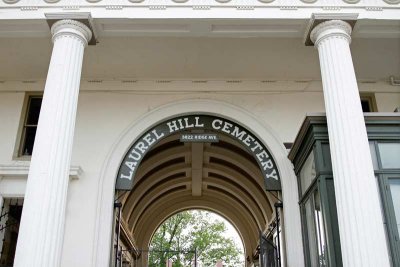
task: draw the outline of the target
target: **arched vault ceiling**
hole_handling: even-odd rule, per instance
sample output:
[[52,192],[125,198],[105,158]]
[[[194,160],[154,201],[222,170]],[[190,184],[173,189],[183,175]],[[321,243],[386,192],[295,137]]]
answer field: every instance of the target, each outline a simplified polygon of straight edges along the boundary
[[197,208],[205,209],[217,212],[229,220],[239,232],[245,246],[245,250],[251,254],[258,244],[259,230],[264,231],[273,216],[273,204],[275,200],[264,188],[264,182],[258,164],[249,152],[231,137],[219,134],[219,143],[183,143],[179,141],[180,135],[176,134],[163,139],[145,155],[136,173],[133,190],[123,196],[123,220],[131,236],[139,247],[144,248],[148,245],[152,236],[161,223],[168,217],[181,210]]

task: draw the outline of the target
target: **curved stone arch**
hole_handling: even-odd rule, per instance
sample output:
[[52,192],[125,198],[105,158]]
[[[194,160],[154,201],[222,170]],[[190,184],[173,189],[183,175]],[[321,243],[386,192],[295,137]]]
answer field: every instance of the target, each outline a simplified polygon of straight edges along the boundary
[[[110,259],[112,229],[114,193],[115,182],[121,161],[133,143],[149,129],[160,122],[179,116],[200,113],[226,118],[243,126],[263,143],[271,154],[279,171],[282,185],[284,224],[283,240],[285,244],[286,258],[288,266],[304,267],[300,213],[298,203],[298,195],[297,180],[291,163],[287,157],[287,153],[282,141],[270,126],[260,120],[248,111],[228,103],[220,101],[205,99],[189,99],[168,104],[155,109],[136,120],[122,132],[108,153],[100,172],[97,200],[94,247],[92,259],[93,266],[100,267],[107,267]],[[285,242],[286,236],[290,237]]]

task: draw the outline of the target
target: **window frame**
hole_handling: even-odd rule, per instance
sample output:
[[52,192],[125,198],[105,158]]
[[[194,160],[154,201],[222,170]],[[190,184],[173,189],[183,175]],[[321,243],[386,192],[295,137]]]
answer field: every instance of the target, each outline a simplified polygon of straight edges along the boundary
[[400,168],[395,169],[383,168],[382,162],[379,149],[379,143],[400,143],[400,140],[383,139],[375,138],[368,141],[374,143],[374,153],[375,153],[378,165],[378,169],[374,170],[375,176],[376,177],[379,189],[382,211],[383,222],[385,227],[387,239],[388,246],[393,266],[400,266],[400,234],[397,228],[397,222],[394,211],[392,196],[390,190],[389,179],[400,179]]
[[378,112],[378,110],[375,95],[374,93],[369,93],[361,92],[360,95],[360,104],[362,100],[363,101],[367,101],[369,105],[370,109],[369,113],[370,112]]
[[[13,155],[13,159],[20,160],[29,160],[31,159],[31,155],[24,155],[24,153],[23,152],[26,140],[26,129],[27,125],[26,125],[28,117],[28,113],[32,97],[33,98],[43,98],[43,92],[26,92],[21,110],[20,123],[18,129],[17,135],[16,142]],[[36,127],[37,129],[37,123],[36,126],[31,125],[30,127]]]
[[[298,192],[300,209],[304,195],[301,192],[301,181],[299,174],[308,153],[312,150],[314,151],[316,169],[318,182],[325,176],[333,176],[330,154],[330,150],[328,132],[326,118],[324,114],[312,114],[307,116],[303,123],[291,149],[288,156],[293,163],[298,183]],[[374,169],[377,181],[376,184],[378,191],[382,189],[382,179],[380,175],[389,174],[396,174],[400,173],[400,169],[395,164],[388,167],[395,167],[398,169],[381,169],[381,162],[378,148],[376,148],[377,142],[400,142],[400,116],[394,113],[365,113],[364,116],[371,151],[376,151],[371,154],[374,161]],[[333,227],[325,227],[332,232],[331,236],[334,246],[336,254],[335,256],[337,263],[341,264],[340,245],[340,238],[338,228],[338,222],[335,226],[335,217],[337,218],[337,214],[331,213],[331,221]],[[383,206],[382,199],[385,195],[381,193],[379,199],[381,206],[382,223],[386,220],[390,225],[390,222],[384,212],[388,212],[386,207]],[[304,230],[303,213],[301,213],[303,235],[304,257],[307,264],[307,243],[304,238],[306,234]],[[387,244],[379,244],[382,246],[387,246],[392,255],[392,247],[389,243],[387,232],[386,236]],[[327,188],[332,192],[333,183],[328,183]],[[396,223],[391,226],[397,228]],[[386,204],[391,203],[391,201],[387,201]],[[322,198],[322,189],[320,195]],[[332,199],[331,195],[328,199]]]
[[[322,216],[322,220],[324,233],[323,232],[326,245],[326,266],[333,266],[338,267],[342,266],[342,259],[336,206],[335,191],[332,200],[330,195],[329,197],[328,183],[330,182],[334,183],[331,162],[329,144],[328,140],[317,140],[309,148],[308,153],[305,153],[302,161],[297,170],[298,176],[297,176],[299,192],[299,204],[301,213],[302,231],[305,262],[307,267],[311,267],[311,255],[309,249],[310,240],[308,240],[307,225],[308,224],[305,212],[305,205],[308,199],[313,198],[314,194],[317,189],[319,191]],[[303,194],[302,190],[301,179],[300,175],[306,161],[310,153],[313,153],[316,174],[311,183]],[[315,227],[315,223],[314,221],[310,223]],[[313,199],[312,202],[313,208],[315,204]]]
[[[326,246],[326,254],[325,258],[328,266],[342,266],[340,247],[340,240],[338,233],[336,202],[329,199],[327,186],[328,180],[333,182],[333,175],[320,175],[314,179],[313,183],[309,187],[307,191],[302,195],[299,202],[301,214],[302,228],[303,233],[304,253],[306,266],[310,267],[311,263],[309,247],[310,242],[308,235],[308,223],[306,213],[306,203],[311,197],[312,208],[315,209],[315,202],[314,195],[316,191],[319,191],[320,201],[320,208],[323,216],[322,219],[324,233],[323,233]],[[314,228],[316,228],[314,219],[311,223]],[[320,245],[317,242],[316,248]],[[314,241],[318,242],[318,240]]]

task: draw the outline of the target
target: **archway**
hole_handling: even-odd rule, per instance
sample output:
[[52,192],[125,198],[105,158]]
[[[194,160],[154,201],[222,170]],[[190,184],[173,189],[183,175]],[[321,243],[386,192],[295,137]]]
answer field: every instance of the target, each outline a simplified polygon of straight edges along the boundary
[[[101,241],[111,240],[103,232],[108,232],[111,236],[111,219],[110,204],[105,203],[105,198],[112,199],[108,186],[112,183],[107,175],[117,174],[120,161],[115,158],[121,159],[126,152],[128,147],[132,144],[132,139],[137,141],[143,134],[143,128],[148,130],[160,121],[164,121],[177,116],[177,109],[180,115],[187,114],[208,114],[213,115],[218,114],[219,117],[237,122],[246,122],[245,127],[264,144],[268,144],[268,150],[274,158],[282,178],[283,194],[285,206],[285,234],[291,237],[286,243],[287,261],[298,266],[302,266],[302,250],[300,224],[297,202],[297,187],[295,178],[283,146],[266,126],[246,112],[228,104],[219,102],[202,100],[194,101],[186,101],[163,107],[148,114],[131,126],[121,137],[112,151],[104,167],[100,186],[99,203],[100,216],[96,230],[99,239],[96,241],[97,249],[94,253],[98,266],[103,266],[103,262],[104,255],[99,255],[99,251],[110,251],[110,246]],[[151,194],[146,198],[142,198],[141,202],[145,202],[157,207],[164,212],[156,215],[166,217],[168,212],[167,206],[172,209],[170,214],[180,208],[172,204],[179,201],[200,207],[209,207],[213,205],[219,205],[221,210],[232,211],[236,208],[244,209],[238,214],[247,218],[236,219],[251,224],[250,231],[251,240],[257,240],[258,230],[265,227],[272,215],[271,202],[266,191],[264,204],[257,203],[248,196],[251,191],[238,191],[238,188],[226,181],[234,181],[228,177],[246,176],[242,169],[238,170],[235,164],[228,165],[224,159],[225,153],[220,153],[221,157],[217,157],[217,162],[212,162],[220,167],[207,169],[212,180],[205,188],[204,197],[208,194],[211,200],[208,204],[204,200],[194,199],[188,185],[183,181],[185,177],[179,177],[179,172],[175,172],[176,176],[171,191],[155,190],[153,194],[162,194],[155,196]],[[152,229],[145,222],[152,221],[161,221],[153,216],[144,216],[148,220],[130,219],[131,227]],[[143,242],[147,236],[152,236],[148,232],[140,230],[142,236],[137,238]],[[256,242],[248,241],[253,244],[248,246],[247,251],[254,250]],[[168,200],[161,201],[164,192],[169,194]],[[228,140],[222,148],[214,148],[225,150],[229,144]],[[251,166],[258,166],[254,162],[247,164],[247,169]],[[259,179],[259,186],[264,189],[263,180]],[[171,136],[169,142],[174,143],[173,139],[177,140],[176,136]],[[221,169],[224,177],[229,179],[220,179]],[[181,178],[181,184],[176,188],[177,182]],[[231,147],[237,149],[237,143]],[[131,210],[137,213],[140,209]],[[177,170],[185,169],[181,166]],[[245,182],[247,179],[238,179]],[[230,200],[224,202],[224,198]],[[183,162],[176,162],[178,165]],[[233,152],[227,151],[228,154]]]
[[148,266],[156,267],[163,263],[169,263],[173,266],[201,266],[214,266],[219,262],[224,263],[225,266],[239,267],[243,267],[245,262],[243,241],[235,227],[221,215],[208,210],[196,209],[189,209],[174,214],[161,223],[151,238],[149,250],[145,251],[148,255]]

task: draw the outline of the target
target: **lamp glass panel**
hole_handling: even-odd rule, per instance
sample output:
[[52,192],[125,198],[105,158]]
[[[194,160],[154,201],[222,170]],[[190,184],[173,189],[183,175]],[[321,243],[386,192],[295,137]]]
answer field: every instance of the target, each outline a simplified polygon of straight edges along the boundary
[[306,216],[307,228],[308,246],[309,256],[310,266],[313,267],[319,267],[318,260],[317,236],[316,229],[314,225],[313,198],[311,197],[306,201],[305,206]]
[[395,216],[398,233],[399,236],[400,234],[400,179],[389,179],[390,190],[393,203],[392,202],[393,205]]
[[303,195],[307,190],[316,176],[315,163],[313,150],[311,152],[307,158],[300,172],[301,186],[301,191]]
[[400,143],[388,143],[384,142],[386,143],[378,143],[379,152],[381,160],[382,166],[385,169],[400,168]]

